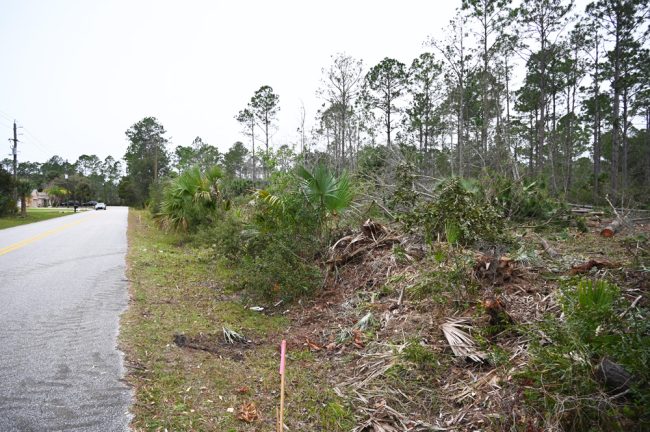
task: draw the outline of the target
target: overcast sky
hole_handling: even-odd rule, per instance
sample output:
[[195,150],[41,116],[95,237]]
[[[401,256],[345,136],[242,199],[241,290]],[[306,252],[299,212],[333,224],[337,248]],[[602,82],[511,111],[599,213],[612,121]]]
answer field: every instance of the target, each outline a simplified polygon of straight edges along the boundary
[[43,161],[56,154],[73,162],[80,154],[123,157],[127,144],[124,131],[145,116],[156,116],[167,130],[173,145],[189,145],[196,135],[225,152],[236,140],[244,140],[234,116],[245,106],[256,89],[269,84],[280,97],[279,129],[272,139],[275,146],[296,142],[300,105],[304,102],[310,126],[321,102],[315,96],[322,75],[321,69],[331,64],[331,55],[342,52],[363,60],[367,69],[388,55],[407,64],[426,49],[422,45],[430,35],[439,35],[461,1],[371,1],[331,0],[326,2],[270,0],[263,1],[25,0],[0,0],[0,49],[2,64],[0,71],[0,137],[3,141],[1,159],[10,155],[11,122],[16,119],[20,127],[19,160]]

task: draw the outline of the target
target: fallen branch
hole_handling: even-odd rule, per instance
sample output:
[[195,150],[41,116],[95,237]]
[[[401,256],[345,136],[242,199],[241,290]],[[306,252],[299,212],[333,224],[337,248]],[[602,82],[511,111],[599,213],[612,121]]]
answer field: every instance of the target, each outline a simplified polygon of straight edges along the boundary
[[635,298],[635,300],[631,303],[629,307],[624,310],[619,316],[619,318],[623,318],[627,313],[627,312],[635,307],[641,299],[643,295],[639,295],[639,296]]
[[561,255],[543,238],[541,236],[537,235],[538,238],[544,249],[549,256],[554,259],[558,259]]

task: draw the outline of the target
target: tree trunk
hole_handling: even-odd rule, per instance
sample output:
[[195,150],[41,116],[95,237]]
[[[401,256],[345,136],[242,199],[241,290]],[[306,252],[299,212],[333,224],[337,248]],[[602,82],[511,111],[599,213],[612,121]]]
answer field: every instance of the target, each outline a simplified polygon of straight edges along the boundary
[[645,165],[646,166],[645,173],[645,182],[647,187],[650,188],[650,107],[647,107],[645,115],[646,117],[646,126],[644,139],[645,145]]
[[623,92],[623,108],[622,121],[623,123],[622,136],[622,193],[625,194],[627,190],[629,184],[628,169],[628,155],[629,151],[628,140],[628,90],[627,85]]
[[487,13],[483,13],[483,62],[482,85],[482,113],[483,117],[481,125],[481,148],[484,158],[487,156],[489,119],[488,112],[487,84],[488,68],[488,53],[487,42],[488,34]]
[[595,64],[593,80],[594,84],[594,99],[595,107],[593,145],[593,173],[594,177],[593,194],[594,203],[596,203],[599,197],[599,180],[601,168],[600,122],[599,83],[599,43],[598,34],[596,31],[595,45],[596,43],[595,60]]
[[26,194],[22,194],[21,199],[21,217],[24,218],[27,216],[27,212],[26,211],[27,207],[26,202],[27,195]]
[[251,124],[251,129],[252,151],[252,176],[253,184],[255,184],[256,180],[256,169],[255,148],[255,139],[254,128],[255,126],[252,119]]
[[555,197],[557,194],[557,177],[556,173],[557,149],[557,136],[556,107],[557,93],[553,89],[551,98],[552,100],[552,133],[551,138],[549,141],[549,152],[551,171],[551,177],[552,193]]
[[[619,187],[619,157],[620,135],[620,104],[621,82],[620,58],[621,56],[621,40],[620,29],[617,24],[614,58],[614,67],[613,88],[614,92],[613,111],[612,115],[613,119],[612,139],[610,186],[611,193],[615,201],[619,201]],[[617,23],[620,23],[622,18],[617,15]]]

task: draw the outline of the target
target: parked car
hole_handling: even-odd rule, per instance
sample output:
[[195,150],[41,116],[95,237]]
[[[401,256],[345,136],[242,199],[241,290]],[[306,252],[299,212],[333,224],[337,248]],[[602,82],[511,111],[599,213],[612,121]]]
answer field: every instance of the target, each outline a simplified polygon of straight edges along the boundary
[[95,210],[105,210],[107,209],[106,204],[102,202],[97,202],[99,203],[95,204]]
[[87,206],[90,207],[95,206],[98,202],[99,201],[92,200],[90,201],[89,201],[83,204],[83,206]]

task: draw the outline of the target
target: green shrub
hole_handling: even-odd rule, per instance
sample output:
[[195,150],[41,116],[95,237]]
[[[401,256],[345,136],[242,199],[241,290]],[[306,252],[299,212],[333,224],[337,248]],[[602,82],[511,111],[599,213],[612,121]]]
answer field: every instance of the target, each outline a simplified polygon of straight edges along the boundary
[[254,187],[254,183],[249,179],[234,178],[224,179],[222,186],[222,192],[225,199],[231,200],[237,197],[249,194],[253,191]]
[[[647,386],[650,376],[650,329],[646,310],[641,314],[628,314],[621,318],[620,311],[626,306],[621,302],[619,288],[603,280],[570,279],[561,286],[560,301],[564,315],[564,321],[551,317],[531,329],[530,359],[522,378],[533,381],[527,390],[527,401],[537,409],[546,413],[546,425],[571,431],[594,430],[646,430],[650,425],[650,412],[647,407],[650,402],[650,391]],[[628,398],[610,398],[605,387],[597,378],[596,369],[599,362],[606,357],[623,366],[634,378]]]
[[502,214],[485,196],[477,184],[457,178],[450,178],[440,183],[433,192],[434,198],[428,201],[420,201],[411,211],[400,214],[399,218],[408,229],[423,229],[426,238],[431,241],[438,237],[446,239],[451,243],[468,244],[479,240],[490,241],[498,241],[503,239],[505,227]]
[[435,369],[438,365],[436,356],[433,351],[424,346],[417,340],[410,340],[401,353],[402,358],[423,368],[430,369]]
[[312,260],[304,259],[299,255],[300,251],[295,249],[291,240],[281,236],[265,236],[261,239],[259,233],[255,239],[250,241],[245,253],[235,271],[234,282],[238,288],[245,289],[254,295],[259,295],[265,298],[275,298],[292,299],[312,292],[320,283],[322,276],[319,268],[312,264]]
[[544,183],[535,181],[528,184],[522,182],[518,182],[506,177],[500,176],[493,176],[482,183],[487,185],[487,195],[493,200],[494,204],[500,208],[506,217],[518,220],[529,218],[547,219],[567,212],[565,206],[550,196]]
[[217,211],[223,202],[220,187],[220,181],[222,173],[219,167],[215,166],[203,172],[197,167],[188,169],[165,185],[162,199],[159,210],[155,214],[163,228],[186,232],[194,229],[203,224],[208,224],[214,221],[217,216]]
[[158,179],[149,185],[149,197],[145,206],[152,216],[155,216],[160,213],[162,202],[164,198],[164,189],[167,184],[167,179]]

